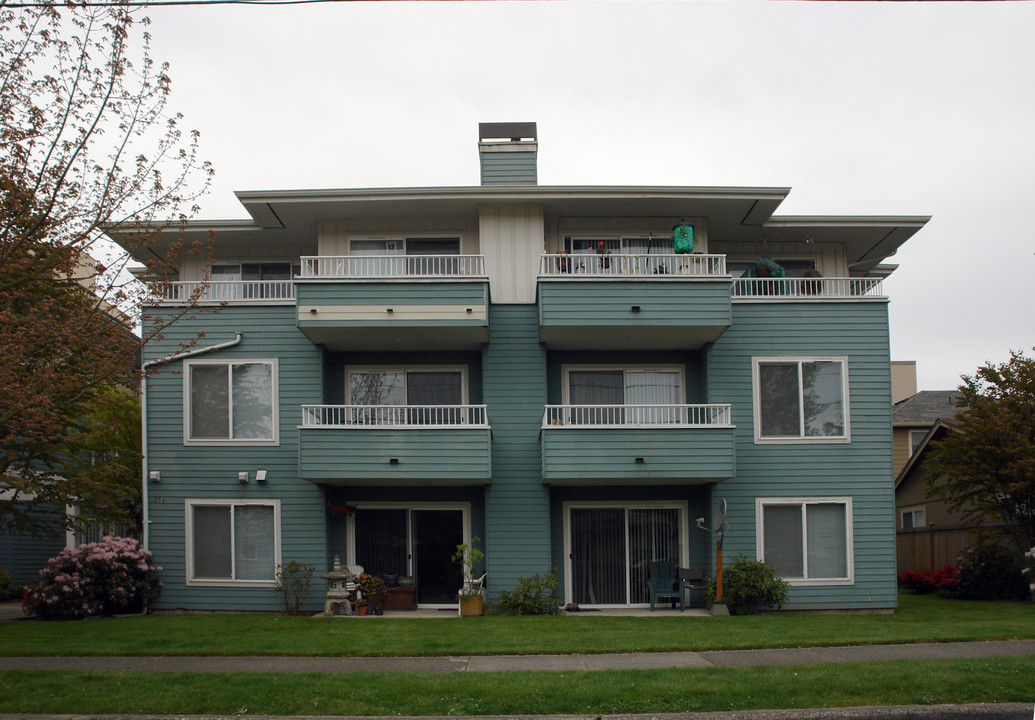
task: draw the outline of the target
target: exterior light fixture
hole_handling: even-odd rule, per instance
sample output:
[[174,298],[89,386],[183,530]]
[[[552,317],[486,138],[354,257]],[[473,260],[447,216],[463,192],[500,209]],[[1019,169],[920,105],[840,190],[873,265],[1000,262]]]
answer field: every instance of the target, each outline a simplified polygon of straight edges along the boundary
[[249,475],[247,471],[238,473],[238,481],[243,484],[247,484],[249,481]]
[[631,306],[631,312],[635,313],[639,313],[641,309],[639,305],[633,305],[635,306]]
[[645,464],[645,459],[642,457],[638,457],[636,458],[635,459],[635,463],[638,464]]
[[260,483],[267,483],[267,470],[263,469],[259,469],[256,473],[256,481]]
[[161,478],[160,471],[154,470],[149,471],[149,481],[156,483],[160,482]]
[[399,464],[400,462],[399,458],[390,458],[388,463],[395,465]]

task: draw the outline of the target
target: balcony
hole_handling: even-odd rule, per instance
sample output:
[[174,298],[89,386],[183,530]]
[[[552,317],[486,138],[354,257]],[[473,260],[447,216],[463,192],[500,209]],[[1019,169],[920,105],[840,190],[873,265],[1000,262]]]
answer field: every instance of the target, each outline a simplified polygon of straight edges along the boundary
[[155,302],[161,305],[182,305],[196,302],[203,305],[232,304],[276,304],[289,305],[295,303],[295,290],[293,280],[276,280],[274,281],[209,281],[173,282],[158,286]]
[[699,405],[551,405],[545,407],[542,430],[542,475],[544,484],[569,485],[633,484],[642,485],[673,484],[701,484],[720,481],[732,477],[734,470],[734,427],[731,423],[731,406],[724,404]]
[[301,273],[296,283],[298,327],[314,342],[334,350],[444,350],[477,349],[488,340],[488,279],[484,273],[484,257],[479,255],[381,256],[353,256],[301,257]]
[[302,407],[302,422],[299,428],[299,469],[301,478],[321,484],[363,486],[403,486],[480,485],[489,484],[491,477],[491,432],[484,405],[416,406],[307,405]]
[[876,278],[823,278],[738,278],[733,281],[732,296],[734,301],[804,301],[885,300],[881,280]]
[[730,281],[723,255],[632,254],[628,255],[558,254],[542,256],[538,280],[540,338],[550,349],[639,350],[698,349],[719,337],[731,324]]

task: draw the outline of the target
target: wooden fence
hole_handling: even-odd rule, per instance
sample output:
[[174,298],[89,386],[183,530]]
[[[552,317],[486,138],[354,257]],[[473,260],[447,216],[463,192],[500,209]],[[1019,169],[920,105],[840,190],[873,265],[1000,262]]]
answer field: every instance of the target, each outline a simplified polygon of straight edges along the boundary
[[949,564],[958,566],[958,558],[963,549],[983,539],[991,539],[990,527],[961,526],[941,527],[932,525],[926,528],[897,531],[897,566],[898,574],[908,570],[937,569]]

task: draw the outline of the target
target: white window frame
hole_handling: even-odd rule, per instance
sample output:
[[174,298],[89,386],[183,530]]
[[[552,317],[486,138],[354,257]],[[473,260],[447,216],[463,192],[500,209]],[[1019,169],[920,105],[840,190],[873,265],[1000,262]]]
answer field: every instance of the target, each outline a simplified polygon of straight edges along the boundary
[[[403,501],[369,501],[351,503],[358,509],[407,510],[407,575],[411,577],[414,573],[412,512],[426,510],[442,510],[461,511],[463,542],[471,547],[472,538],[471,502],[466,501],[451,502],[421,501],[409,502]],[[355,515],[346,515],[346,525],[347,547],[346,552],[347,564],[356,565]],[[455,608],[457,604],[422,603],[419,607],[423,609],[442,609]]]
[[[250,505],[271,506],[273,509],[274,573],[277,566],[282,565],[281,526],[280,499],[207,499],[189,498],[184,501],[185,517],[185,567],[186,585],[191,586],[260,587],[274,587],[275,577],[264,580],[240,580],[232,578],[196,578],[194,574],[194,525],[193,508],[201,506],[230,506],[231,524],[234,517],[233,507]],[[232,532],[231,542],[236,543],[235,533]],[[234,547],[231,547],[231,560],[234,556]]]
[[[632,232],[615,234],[603,233],[589,233],[567,234],[563,236],[564,246],[568,248],[573,248],[575,242],[590,242],[594,244],[593,249],[579,250],[571,250],[571,255],[596,254],[595,245],[602,241],[609,244],[618,243],[618,250],[610,248],[612,253],[618,255],[639,255],[648,254],[638,250],[634,251],[627,248],[627,242],[635,241],[639,242],[646,241],[657,232],[646,232],[638,233]],[[651,248],[650,255],[674,255],[675,253],[670,236],[660,235],[652,241],[659,246]]]
[[562,368],[562,396],[564,405],[570,405],[570,383],[569,376],[572,371],[579,372],[606,372],[623,371],[623,401],[624,399],[624,375],[628,372],[677,372],[679,377],[679,400],[677,404],[686,404],[686,389],[685,366],[676,365],[628,364],[574,364],[570,365],[564,364]]
[[[264,446],[279,446],[279,366],[277,358],[233,358],[231,359],[193,359],[184,361],[183,374],[183,444],[194,446],[237,446],[241,445]],[[272,438],[192,438],[191,433],[191,366],[216,365],[231,366],[236,364],[266,364],[271,366],[272,392]],[[232,414],[234,400],[228,395],[228,412]],[[233,429],[232,416],[229,420],[229,432]],[[228,391],[232,392],[232,379]]]
[[[782,578],[792,586],[839,586],[854,585],[854,554],[853,501],[851,496],[838,496],[820,497],[780,497],[756,498],[756,557],[760,560],[765,561],[764,534],[764,507],[769,506],[799,506],[802,510],[802,567],[806,577],[796,578],[786,577]],[[825,504],[839,504],[844,506],[845,516],[845,547],[847,576],[838,578],[808,578],[808,542],[804,508],[808,505],[823,505]]]
[[407,242],[411,240],[457,240],[457,254],[463,255],[464,238],[462,234],[445,232],[446,233],[432,233],[397,235],[363,235],[347,236],[347,254],[356,257],[363,257],[362,253],[353,255],[352,250],[352,243],[357,241],[362,242],[398,242],[398,251],[393,254],[387,254],[383,257],[406,256]]
[[[918,505],[909,507],[902,508],[899,513],[899,525],[900,529],[927,529],[926,514],[926,505]],[[911,528],[906,528],[904,520],[907,515],[913,516],[913,524]],[[922,521],[920,524],[917,524],[916,519],[918,514]]]
[[929,428],[923,429],[910,429],[908,433],[908,438],[911,458],[916,452],[929,432]]
[[[755,444],[842,444],[851,442],[849,382],[849,365],[847,356],[765,356],[752,358],[752,377],[754,440]],[[803,364],[813,362],[836,362],[841,364],[842,376],[842,395],[844,426],[844,436],[807,436],[804,429],[803,386],[801,379],[801,368]],[[761,429],[760,366],[767,364],[791,364],[796,363],[798,367],[799,389],[798,399],[799,403],[799,436],[761,436]]]
[[[565,572],[564,589],[565,604],[574,601],[572,554],[571,523],[571,509],[588,509],[619,508],[625,510],[625,571],[626,597],[631,598],[632,594],[629,549],[628,514],[629,510],[647,509],[652,510],[669,510],[674,509],[678,511],[680,535],[678,567],[683,567],[688,563],[689,553],[688,501],[682,500],[669,501],[659,500],[629,500],[603,501],[562,501],[563,527],[563,547]],[[627,603],[623,605],[582,605],[591,608],[618,607],[649,607],[649,603]]]
[[384,366],[350,366],[345,369],[345,389],[346,405],[352,405],[351,398],[351,377],[353,373],[396,373],[423,372],[459,372],[461,376],[461,401],[458,405],[465,406],[469,404],[468,380],[468,367],[464,365],[389,365]]

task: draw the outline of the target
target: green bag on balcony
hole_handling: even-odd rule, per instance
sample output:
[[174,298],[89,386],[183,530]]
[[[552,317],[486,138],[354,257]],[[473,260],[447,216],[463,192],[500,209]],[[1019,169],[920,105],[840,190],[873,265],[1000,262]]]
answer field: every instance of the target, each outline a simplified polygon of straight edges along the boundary
[[681,224],[673,227],[673,236],[674,252],[678,254],[685,254],[693,252],[693,226],[685,224]]

